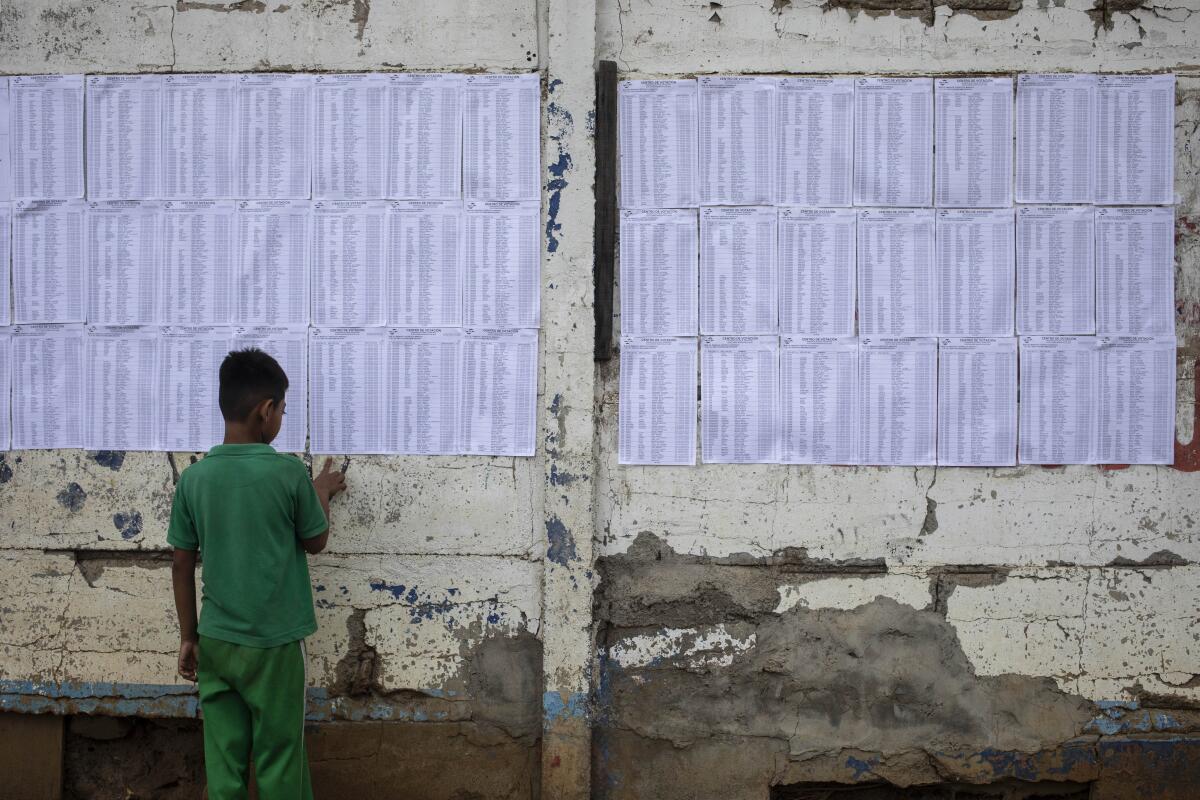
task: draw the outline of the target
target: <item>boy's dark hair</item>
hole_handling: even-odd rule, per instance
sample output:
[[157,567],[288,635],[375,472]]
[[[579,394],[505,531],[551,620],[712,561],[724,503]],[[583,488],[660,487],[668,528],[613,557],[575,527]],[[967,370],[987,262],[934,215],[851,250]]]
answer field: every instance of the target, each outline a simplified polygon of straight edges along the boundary
[[225,358],[219,368],[219,407],[225,420],[232,422],[243,422],[259,403],[269,398],[281,404],[289,384],[286,374],[277,361],[264,351],[254,347],[230,352]]

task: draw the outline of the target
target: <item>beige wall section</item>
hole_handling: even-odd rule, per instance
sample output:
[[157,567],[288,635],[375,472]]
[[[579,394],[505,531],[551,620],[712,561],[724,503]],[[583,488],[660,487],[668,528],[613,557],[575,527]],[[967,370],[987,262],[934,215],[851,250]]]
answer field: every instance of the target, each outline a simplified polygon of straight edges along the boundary
[[0,6],[0,73],[69,72],[332,70],[412,69],[417,70],[495,69],[530,70],[540,66],[535,0],[449,0],[445,2],[385,2],[366,0],[181,0],[156,4],[114,0],[96,3],[91,0],[17,0]]
[[[882,595],[919,608],[934,607],[929,587],[939,570],[968,564],[1023,568],[989,585],[957,588],[943,608],[978,673],[1054,677],[1063,689],[1094,700],[1130,698],[1141,689],[1191,702],[1196,690],[1182,686],[1200,671],[1192,614],[1198,596],[1191,563],[1200,560],[1200,474],[1146,466],[1111,472],[1085,466],[1056,469],[852,468],[708,465],[691,468],[642,468],[617,465],[617,368],[601,369],[597,475],[599,535],[603,557],[624,554],[647,533],[678,553],[737,562],[803,547],[819,572],[847,559],[879,559],[888,575],[842,575],[781,589],[780,612],[792,607],[853,608]],[[865,3],[853,0],[717,3],[670,0],[613,0],[600,4],[600,58],[614,59],[626,76],[800,72],[927,74],[1030,71],[1174,71],[1179,76],[1176,113],[1178,423],[1180,440],[1190,440],[1196,404],[1193,371],[1200,345],[1200,8],[1193,3],[1147,2],[1127,13],[1105,14],[1077,0],[1016,0],[1005,10],[968,0],[933,5],[923,0]],[[652,653],[670,646],[681,634],[668,628],[646,641],[639,633],[628,647]],[[1113,562],[1167,564],[1150,570],[1103,568]]]
[[[396,702],[399,719],[460,720],[489,714],[474,701],[506,694],[493,685],[506,670],[526,673],[514,692],[530,702],[533,729],[523,718],[514,734],[536,743],[541,692],[543,512],[543,454],[530,458],[444,457],[437,458],[353,457],[346,461],[350,491],[334,503],[331,549],[311,562],[321,631],[308,643],[314,685],[329,692],[374,696],[410,691],[409,700]],[[0,676],[11,682],[175,685],[176,627],[172,610],[165,536],[175,479],[196,459],[192,453],[15,452],[0,456],[0,596],[11,610],[0,616]],[[0,4],[0,73],[281,70],[326,71],[349,70],[545,71],[536,0],[457,0],[404,3],[365,0],[161,3],[23,0]],[[589,425],[591,363],[561,362],[562,344],[554,346],[557,392],[568,396],[579,381],[580,426]],[[574,235],[590,224],[590,203],[563,204],[558,221]],[[585,271],[557,283],[571,287],[570,300],[591,296]],[[542,315],[555,322],[565,313],[549,307]],[[547,402],[539,402],[539,418],[548,416]],[[575,162],[590,170],[586,151]],[[579,675],[588,659],[577,656]]]

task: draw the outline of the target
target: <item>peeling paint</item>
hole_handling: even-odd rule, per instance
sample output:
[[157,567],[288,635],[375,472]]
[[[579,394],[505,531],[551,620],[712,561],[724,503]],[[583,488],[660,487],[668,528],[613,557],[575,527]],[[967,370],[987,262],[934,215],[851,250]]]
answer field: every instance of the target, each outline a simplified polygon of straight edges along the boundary
[[558,517],[552,517],[545,522],[548,543],[547,552],[547,559],[561,566],[565,566],[570,562],[578,559],[575,540],[569,529]]

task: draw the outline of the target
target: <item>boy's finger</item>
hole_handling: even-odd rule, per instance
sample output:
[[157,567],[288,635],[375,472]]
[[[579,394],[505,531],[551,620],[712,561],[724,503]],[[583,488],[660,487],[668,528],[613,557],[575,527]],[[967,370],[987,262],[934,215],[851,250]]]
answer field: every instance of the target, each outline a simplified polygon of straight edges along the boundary
[[323,476],[331,472],[333,464],[332,458],[327,458],[324,463],[320,474]]

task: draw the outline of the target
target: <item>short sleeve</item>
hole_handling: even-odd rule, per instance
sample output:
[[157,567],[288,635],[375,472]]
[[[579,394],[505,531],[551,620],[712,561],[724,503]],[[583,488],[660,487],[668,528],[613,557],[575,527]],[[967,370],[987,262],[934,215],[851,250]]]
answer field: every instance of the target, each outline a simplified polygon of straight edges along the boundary
[[294,517],[296,534],[301,539],[308,539],[320,535],[328,528],[328,522],[312,482],[308,478],[307,474],[301,466],[300,473],[300,478],[295,494],[295,513]]
[[193,518],[187,503],[186,497],[183,491],[183,483],[181,480],[176,487],[170,519],[167,537],[167,541],[172,547],[183,550],[195,551],[199,549],[199,541]]

